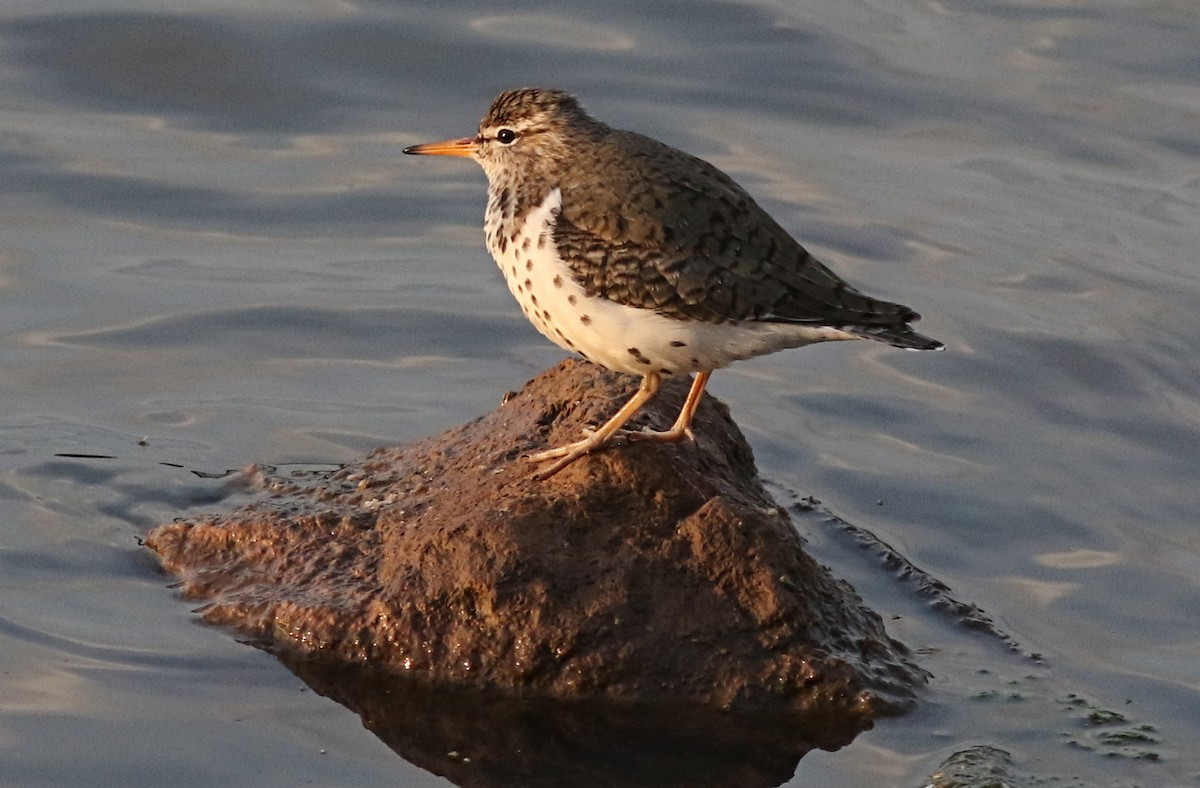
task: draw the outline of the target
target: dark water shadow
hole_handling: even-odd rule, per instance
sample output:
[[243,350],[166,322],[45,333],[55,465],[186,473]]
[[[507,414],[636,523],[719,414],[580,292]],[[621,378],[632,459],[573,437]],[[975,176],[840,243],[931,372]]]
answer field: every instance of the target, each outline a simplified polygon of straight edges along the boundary
[[363,668],[351,668],[278,654],[283,663],[314,690],[359,714],[366,728],[407,761],[466,788],[599,785],[615,788],[682,786],[778,786],[792,777],[802,757],[813,749],[835,750],[848,744],[858,733],[833,720],[803,719],[781,714],[726,713],[702,708],[510,697],[495,693],[433,687],[409,677]]

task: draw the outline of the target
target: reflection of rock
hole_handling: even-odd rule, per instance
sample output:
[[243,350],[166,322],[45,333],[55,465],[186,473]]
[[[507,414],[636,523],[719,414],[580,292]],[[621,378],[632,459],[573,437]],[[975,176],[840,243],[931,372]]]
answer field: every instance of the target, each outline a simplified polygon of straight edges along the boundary
[[[781,711],[838,720],[838,730],[868,728],[874,715],[906,706],[923,676],[848,586],[832,579],[806,553],[789,521],[758,483],[750,450],[722,406],[707,398],[696,416],[697,445],[624,445],[584,458],[546,482],[534,482],[524,452],[576,439],[585,425],[599,423],[629,396],[635,381],[579,362],[568,362],[536,379],[491,415],[401,450],[383,450],[309,486],[281,480],[270,483],[271,499],[209,521],[159,526],[147,540],[168,570],[181,576],[186,597],[207,600],[203,615],[279,650],[372,665],[446,684],[540,696],[701,705],[717,709]],[[674,381],[641,417],[660,429],[671,425],[687,381]]]
[[859,732],[858,726],[845,727],[846,720],[797,719],[777,713],[745,714],[663,704],[626,704],[583,700],[521,699],[489,692],[435,689],[401,676],[308,660],[284,658],[288,665],[310,686],[360,715],[365,726],[407,761],[465,787],[596,786],[615,788],[682,786],[776,786],[792,777],[798,761],[813,747],[832,749],[847,743]]

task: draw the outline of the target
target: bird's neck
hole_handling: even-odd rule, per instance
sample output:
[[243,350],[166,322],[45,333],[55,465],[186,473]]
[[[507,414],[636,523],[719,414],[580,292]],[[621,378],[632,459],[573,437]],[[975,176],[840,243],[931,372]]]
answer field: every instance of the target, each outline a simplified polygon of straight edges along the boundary
[[497,179],[489,183],[486,217],[489,224],[504,228],[508,232],[523,225],[530,212],[542,204],[554,187],[549,182],[531,179]]

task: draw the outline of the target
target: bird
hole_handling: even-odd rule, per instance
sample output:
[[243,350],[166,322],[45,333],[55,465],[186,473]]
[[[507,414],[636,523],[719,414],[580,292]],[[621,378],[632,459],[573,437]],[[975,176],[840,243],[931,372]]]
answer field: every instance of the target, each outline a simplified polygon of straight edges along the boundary
[[[642,376],[638,390],[609,420],[574,443],[531,454],[529,460],[544,464],[534,475],[543,480],[614,440],[673,442],[695,438],[691,424],[712,372],[739,360],[820,342],[867,339],[910,350],[942,350],[944,344],[915,332],[909,324],[920,318],[910,307],[865,296],[816,259],[729,176],[710,163],[644,135],[612,127],[592,117],[571,94],[557,89],[523,88],[504,91],[493,101],[473,136],[405,147],[404,154],[471,158],[481,166],[489,183],[484,221],[486,245],[528,320],[550,341],[608,369]],[[663,376],[694,374],[690,390],[672,427],[664,431],[624,429],[626,424],[660,390]]]

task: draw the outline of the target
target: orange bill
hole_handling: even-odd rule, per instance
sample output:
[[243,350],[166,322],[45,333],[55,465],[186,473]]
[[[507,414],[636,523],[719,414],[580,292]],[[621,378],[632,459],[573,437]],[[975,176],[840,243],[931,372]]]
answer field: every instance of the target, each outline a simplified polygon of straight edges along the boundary
[[402,153],[417,155],[435,155],[465,157],[472,157],[476,147],[476,138],[472,137],[421,144],[405,148]]

